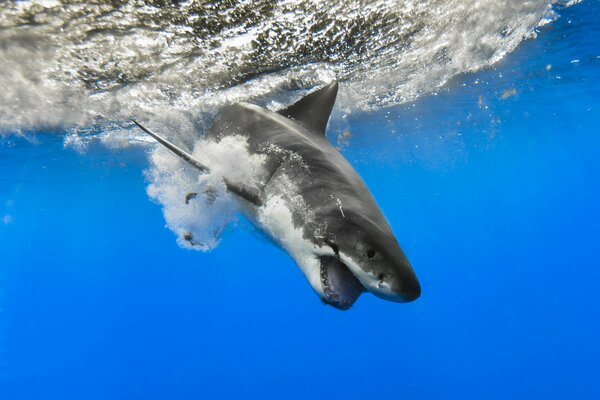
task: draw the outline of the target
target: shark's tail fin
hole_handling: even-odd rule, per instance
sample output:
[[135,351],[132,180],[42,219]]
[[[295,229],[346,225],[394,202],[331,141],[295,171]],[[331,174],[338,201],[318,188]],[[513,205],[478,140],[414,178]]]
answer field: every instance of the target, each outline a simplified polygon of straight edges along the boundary
[[[136,121],[132,119],[132,121],[141,129],[177,155],[202,172],[209,173],[210,169],[206,166],[198,161],[189,153],[170,142],[161,136],[152,132],[140,124]],[[263,201],[259,191],[254,188],[231,182],[225,177],[222,178],[228,190],[233,193],[249,202],[258,206],[263,204]]]

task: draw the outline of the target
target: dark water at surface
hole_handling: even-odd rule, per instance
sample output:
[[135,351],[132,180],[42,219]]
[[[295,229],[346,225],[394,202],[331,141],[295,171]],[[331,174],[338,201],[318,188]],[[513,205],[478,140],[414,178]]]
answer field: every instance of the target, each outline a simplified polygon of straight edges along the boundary
[[560,10],[561,18],[541,29],[537,39],[523,42],[516,51],[490,69],[453,78],[437,95],[370,113],[358,113],[331,121],[330,139],[347,129],[352,133],[343,152],[371,188],[420,278],[424,295],[413,304],[393,304],[365,295],[346,313],[321,304],[289,257],[259,236],[243,219],[226,229],[219,246],[207,253],[185,250],[177,246],[174,234],[166,228],[160,205],[149,201],[143,172],[149,165],[145,147],[135,146],[115,150],[93,141],[84,154],[64,147],[64,136],[46,133],[3,137],[0,147],[0,390],[1,399],[330,398],[476,399],[535,398],[595,399],[600,397],[600,306],[596,296],[600,291],[600,156],[600,1],[588,1]]

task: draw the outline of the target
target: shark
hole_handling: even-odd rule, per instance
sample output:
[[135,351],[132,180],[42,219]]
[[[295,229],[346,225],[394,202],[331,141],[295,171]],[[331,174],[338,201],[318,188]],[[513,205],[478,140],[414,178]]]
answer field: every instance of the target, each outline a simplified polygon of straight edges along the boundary
[[[230,135],[237,135],[247,142],[248,153],[262,156],[264,173],[258,182],[239,182],[227,176],[220,176],[228,192],[238,199],[244,214],[262,231],[293,258],[312,288],[324,303],[341,310],[349,310],[365,291],[388,301],[403,303],[413,301],[421,295],[421,286],[412,267],[375,199],[357,172],[326,136],[327,125],[336,100],[339,84],[333,82],[310,93],[291,105],[276,111],[244,102],[237,102],[224,107],[216,117],[206,136],[218,140]],[[132,120],[141,129],[201,173],[211,172],[208,166],[189,152]],[[198,194],[187,194],[186,202]]]

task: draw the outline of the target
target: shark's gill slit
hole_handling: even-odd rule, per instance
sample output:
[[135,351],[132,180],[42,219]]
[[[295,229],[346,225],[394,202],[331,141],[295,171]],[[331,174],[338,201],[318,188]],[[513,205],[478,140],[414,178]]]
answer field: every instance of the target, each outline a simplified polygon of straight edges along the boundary
[[327,243],[329,246],[333,251],[337,258],[339,258],[339,249],[337,245],[335,243],[331,242],[328,241]]

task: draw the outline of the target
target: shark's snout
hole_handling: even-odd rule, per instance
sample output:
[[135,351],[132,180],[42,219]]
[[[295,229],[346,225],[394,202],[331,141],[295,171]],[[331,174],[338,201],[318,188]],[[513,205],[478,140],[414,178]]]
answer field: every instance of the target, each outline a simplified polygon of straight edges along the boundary
[[366,284],[370,287],[369,291],[381,298],[391,301],[401,303],[412,302],[421,296],[421,286],[410,264],[403,255],[401,262],[394,264],[394,267],[375,275],[371,275],[376,284]]
[[405,302],[410,302],[415,300],[420,297],[421,293],[421,288],[420,284],[416,278],[405,282],[400,290],[400,295]]
[[412,302],[421,296],[421,286],[408,260],[403,256],[400,270],[395,275],[390,284],[392,290],[398,297],[397,302]]
[[375,287],[371,287],[370,291],[375,295],[386,300],[401,303],[411,302],[417,299],[421,293],[421,288],[419,283],[416,279],[408,281],[396,282],[380,281]]

